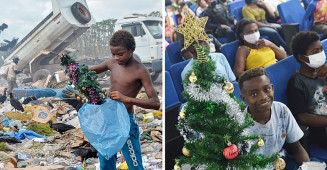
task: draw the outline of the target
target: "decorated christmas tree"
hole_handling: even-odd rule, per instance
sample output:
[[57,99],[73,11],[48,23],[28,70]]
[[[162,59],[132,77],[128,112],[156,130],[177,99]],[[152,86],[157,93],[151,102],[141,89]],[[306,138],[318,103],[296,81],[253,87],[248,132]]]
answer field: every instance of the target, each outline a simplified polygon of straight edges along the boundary
[[67,67],[64,71],[70,79],[71,81],[67,83],[70,85],[74,85],[76,90],[78,90],[81,95],[76,97],[77,100],[82,102],[83,103],[97,104],[99,105],[105,102],[105,92],[100,89],[100,85],[97,81],[98,76],[97,75],[95,71],[90,71],[87,65],[80,65],[73,60],[70,56],[66,55],[63,57],[61,57],[61,65]]
[[278,153],[269,157],[254,153],[258,148],[264,146],[264,139],[258,135],[251,135],[247,130],[253,123],[254,121],[246,111],[244,103],[239,101],[233,94],[234,88],[232,83],[226,82],[224,78],[214,75],[215,66],[215,62],[210,59],[209,55],[209,46],[200,46],[198,40],[206,41],[208,38],[204,30],[207,18],[199,18],[186,14],[186,20],[176,31],[184,34],[184,49],[188,48],[192,43],[195,48],[197,53],[197,58],[193,64],[193,69],[188,72],[184,81],[186,87],[183,95],[187,102],[181,111],[178,118],[179,120],[177,127],[184,138],[185,142],[182,152],[185,155],[176,159],[175,169],[180,169],[181,165],[185,164],[189,164],[199,169],[250,169],[261,169],[266,167],[271,163],[275,161],[274,165],[278,163]]

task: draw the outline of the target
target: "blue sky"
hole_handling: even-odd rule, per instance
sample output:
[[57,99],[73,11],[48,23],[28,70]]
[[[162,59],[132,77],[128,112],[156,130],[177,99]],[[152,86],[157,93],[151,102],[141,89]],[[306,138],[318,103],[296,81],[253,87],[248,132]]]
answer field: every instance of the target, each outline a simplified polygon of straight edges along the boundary
[[[28,33],[41,21],[52,11],[52,0],[0,0],[0,9],[1,13],[0,18],[0,25],[5,22],[9,27],[0,33],[0,43],[4,39],[10,40],[14,37],[16,37],[20,40]],[[162,7],[163,3],[159,0],[86,0],[90,11],[96,22],[111,18],[117,19],[121,19],[125,14],[135,13],[148,14],[154,11],[162,11]]]

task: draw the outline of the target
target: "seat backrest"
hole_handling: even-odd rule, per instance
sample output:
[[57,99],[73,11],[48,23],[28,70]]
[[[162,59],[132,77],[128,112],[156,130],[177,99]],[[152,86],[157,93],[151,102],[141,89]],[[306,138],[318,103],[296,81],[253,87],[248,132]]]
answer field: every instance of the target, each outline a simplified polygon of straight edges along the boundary
[[299,69],[300,65],[300,64],[295,58],[293,55],[290,56],[276,63],[265,68],[264,69],[267,73],[271,82],[274,86],[274,99],[275,101],[279,101],[287,105],[287,85],[289,80],[295,72]]
[[306,9],[311,0],[302,0],[305,10]]
[[176,105],[180,104],[181,103],[178,98],[177,92],[176,91],[172,80],[169,72],[167,71],[165,71],[165,109],[167,110],[171,108]]
[[180,53],[179,46],[179,41],[175,41],[177,42],[170,43],[167,47],[166,49],[168,54],[169,60],[170,58],[171,65],[175,64],[179,62],[184,61]]
[[178,28],[178,17],[180,17],[180,14],[174,14],[172,17],[176,28],[177,26]]
[[165,50],[165,71],[169,71],[170,67],[171,67],[171,63],[168,55],[167,50]]
[[243,16],[242,11],[243,5],[242,7],[238,7],[233,10],[232,12],[234,16],[234,19],[235,17],[238,22],[243,18]]
[[305,13],[305,11],[299,0],[291,0],[280,4],[277,6],[281,19],[282,23],[297,23],[301,24]]
[[327,57],[327,39],[323,40],[322,39],[321,43],[323,47],[323,49]]
[[238,40],[225,44],[221,47],[221,51],[225,56],[229,63],[232,70],[234,70],[235,61],[236,57],[236,53],[238,48],[240,45],[239,41]]
[[191,5],[190,8],[196,15],[197,5],[193,4],[195,5]]
[[187,60],[182,62],[174,64],[170,67],[170,74],[174,84],[179,100],[179,101],[184,102],[185,102],[185,100],[182,95],[182,93],[184,90],[182,82],[181,73],[190,60]]
[[234,12],[233,14],[234,9],[238,7],[242,7],[246,5],[245,0],[238,0],[240,1],[235,1],[231,2],[228,4],[228,8],[229,12],[233,18],[235,17]]

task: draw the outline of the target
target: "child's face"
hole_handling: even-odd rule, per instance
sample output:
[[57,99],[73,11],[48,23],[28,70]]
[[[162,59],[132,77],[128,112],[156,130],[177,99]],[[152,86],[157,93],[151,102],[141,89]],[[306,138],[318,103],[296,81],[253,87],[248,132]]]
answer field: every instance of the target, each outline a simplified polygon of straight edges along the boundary
[[269,110],[270,110],[272,104],[274,99],[273,96],[274,95],[273,90],[273,86],[270,82],[269,78],[265,75],[262,75],[243,82],[242,92],[241,97],[243,101],[249,105],[250,110],[252,110],[258,112],[265,112]]
[[319,53],[323,50],[322,44],[321,44],[320,40],[318,40],[316,41],[311,44],[310,45],[308,48],[308,50],[307,50],[305,55],[297,55],[300,57],[298,58],[301,62],[305,62],[309,63],[310,62],[308,57],[306,56],[313,55]]
[[121,46],[110,46],[110,49],[114,59],[116,60],[119,65],[123,65],[126,64],[133,55],[133,53],[135,49],[136,48],[133,48],[129,50],[123,46],[119,45]]

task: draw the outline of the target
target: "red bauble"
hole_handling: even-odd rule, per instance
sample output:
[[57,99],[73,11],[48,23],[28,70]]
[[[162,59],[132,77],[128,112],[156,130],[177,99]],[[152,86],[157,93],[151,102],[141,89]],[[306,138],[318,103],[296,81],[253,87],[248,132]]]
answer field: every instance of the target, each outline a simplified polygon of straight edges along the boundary
[[229,160],[233,159],[237,157],[239,153],[239,150],[235,144],[231,144],[231,145],[227,147],[223,150],[223,154],[225,157],[225,158]]

